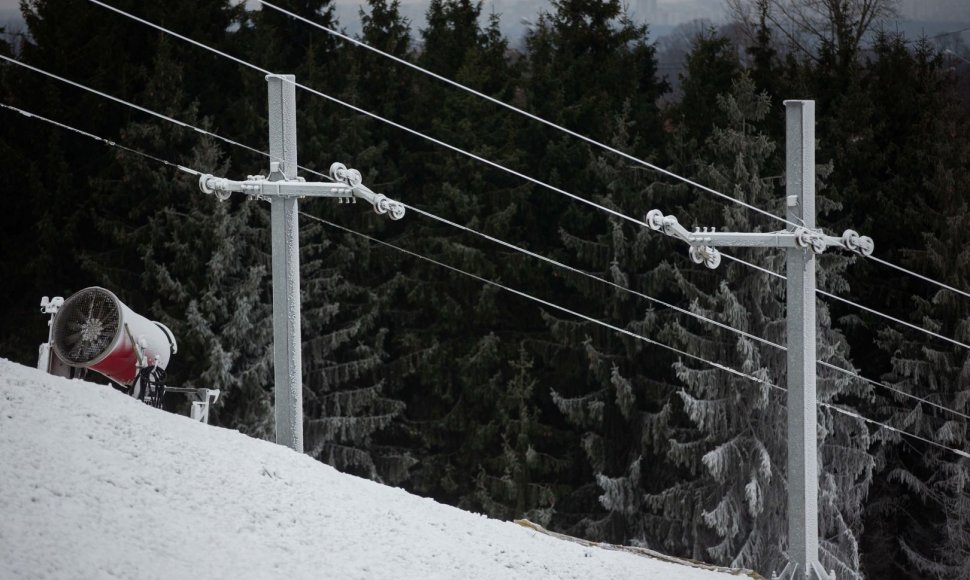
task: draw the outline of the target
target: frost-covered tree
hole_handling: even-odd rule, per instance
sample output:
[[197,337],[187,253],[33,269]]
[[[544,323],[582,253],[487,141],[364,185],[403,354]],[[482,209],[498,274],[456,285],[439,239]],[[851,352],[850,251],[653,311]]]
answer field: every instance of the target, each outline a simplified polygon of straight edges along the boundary
[[[886,429],[877,433],[877,440],[883,441],[878,456],[886,481],[879,499],[873,506],[883,516],[878,524],[884,533],[895,532],[886,549],[911,577],[949,579],[966,578],[970,571],[970,462],[967,458],[941,448],[907,438]],[[881,332],[880,343],[892,356],[892,372],[887,378],[895,387],[966,415],[970,410],[970,353],[963,347],[910,335],[897,329],[887,328]],[[967,227],[970,211],[966,200],[955,193],[970,184],[967,168],[941,167],[928,182],[950,202],[940,207],[923,208],[934,213],[942,226],[940,232],[926,235],[926,246],[918,259],[929,265],[931,274],[964,289],[970,282],[970,257],[967,249],[970,238]],[[965,451],[970,444],[966,419],[928,404],[913,404],[911,399],[899,397],[885,402],[891,425],[952,448]],[[914,298],[914,322],[966,344],[970,338],[970,304],[965,298],[941,288],[930,298]],[[885,494],[894,489],[891,501]]]
[[[881,550],[883,557],[870,563],[874,575],[892,573],[908,577],[955,579],[970,576],[970,460],[957,454],[883,429],[877,433],[880,471],[884,474],[876,488],[871,506],[873,551]],[[953,78],[939,68],[939,59],[926,60],[925,45],[912,50],[898,51],[885,55],[894,69],[924,76],[937,90],[919,95],[925,106],[897,131],[913,134],[907,142],[923,171],[919,196],[904,206],[907,215],[918,216],[925,228],[920,247],[901,252],[905,266],[960,289],[970,287],[970,206],[965,193],[970,185],[970,148],[966,143],[952,140],[953,135],[966,134],[970,122],[955,96]],[[926,399],[930,404],[886,393],[873,409],[892,425],[954,449],[967,450],[970,443],[966,419],[958,414],[970,414],[970,353],[963,347],[888,325],[879,332],[879,344],[890,357],[891,371],[883,378],[898,389]],[[970,341],[970,299],[946,289],[934,287],[932,293],[910,298],[910,322],[963,343]],[[954,410],[957,414],[942,410],[938,406]]]
[[[670,430],[667,458],[689,474],[684,480],[647,499],[648,506],[666,520],[693,522],[673,538],[697,557],[768,572],[784,567],[786,486],[784,477],[786,429],[784,394],[768,385],[785,385],[785,352],[743,336],[695,331],[676,319],[666,323],[666,332],[691,354],[723,363],[766,382],[759,383],[685,360],[674,365],[682,387],[678,393],[682,411],[691,423]],[[840,577],[861,578],[857,537],[861,529],[863,505],[874,463],[868,452],[869,434],[863,422],[823,408],[819,410],[820,490],[820,557],[826,569],[835,569]],[[781,209],[780,193],[766,176],[776,146],[758,129],[771,109],[766,96],[756,94],[751,79],[741,76],[730,93],[716,99],[728,122],[714,130],[698,168],[701,181],[759,207]],[[784,287],[782,281],[734,262],[723,262],[715,272],[697,272],[663,265],[655,274],[671,277],[692,302],[692,311],[777,344],[784,344]],[[695,203],[689,218],[730,231],[768,231],[778,224],[757,224],[738,206],[703,207]],[[851,370],[846,341],[832,329],[826,305],[818,304],[818,355],[823,361]],[[865,384],[823,372],[818,381],[818,401],[839,404],[843,396],[863,396]],[[819,286],[841,290],[845,257],[829,256],[819,262]],[[735,252],[740,257],[782,270],[783,253],[766,255],[749,250]],[[819,199],[821,215],[832,206]]]
[[[343,471],[395,484],[407,478],[407,470],[413,462],[409,455],[375,446],[374,435],[387,427],[404,408],[403,402],[385,397],[385,381],[380,370],[386,358],[384,343],[387,331],[378,326],[380,309],[384,305],[376,290],[367,286],[372,279],[367,275],[372,250],[366,241],[312,222],[301,225],[301,255],[303,307],[303,348],[305,419],[305,449],[307,453]],[[340,206],[342,215],[353,211]],[[353,216],[342,216],[345,220],[353,221]]]
[[[467,498],[464,503],[470,509],[480,509],[494,517],[505,519],[525,518],[542,525],[548,525],[555,512],[555,503],[564,488],[569,486],[561,479],[569,463],[547,452],[553,438],[558,432],[542,421],[539,415],[540,411],[535,401],[535,390],[539,383],[533,374],[533,358],[524,347],[520,347],[518,357],[490,381],[490,389],[497,403],[497,412],[487,428],[491,433],[491,449],[480,466],[474,495]],[[489,335],[484,342],[491,348],[499,348],[499,339],[494,335]]]
[[[116,151],[112,171],[94,182],[101,201],[93,218],[100,232],[112,242],[110,251],[86,254],[85,265],[100,283],[114,290],[135,309],[152,315],[170,327],[181,345],[169,368],[171,386],[218,388],[222,394],[212,413],[213,421],[265,439],[273,436],[271,388],[272,331],[268,277],[267,211],[237,195],[224,204],[198,190],[197,179],[147,159]],[[140,120],[125,127],[124,142],[127,146],[159,156],[199,171],[223,174],[231,170],[222,152],[210,138],[199,139],[196,133]],[[161,113],[179,117],[194,125],[208,126],[176,81],[185,74],[168,41],[161,41],[142,102]]]
[[[545,316],[554,339],[536,345],[546,362],[557,370],[551,398],[562,415],[579,433],[577,444],[585,464],[575,490],[557,503],[556,526],[591,539],[658,547],[660,536],[653,532],[642,508],[646,493],[660,491],[675,476],[663,463],[663,450],[654,443],[662,438],[657,430],[669,420],[672,375],[669,370],[673,360],[666,351],[592,323],[571,319],[550,311]],[[632,332],[654,338],[648,330],[659,315],[653,304],[621,289],[626,288],[656,296],[663,288],[656,277],[645,275],[657,266],[658,238],[645,229],[611,216],[604,227],[584,231],[582,221],[561,224],[560,236],[569,253],[568,262],[618,287],[577,275],[564,275],[564,283],[577,295],[570,304],[583,313]],[[594,201],[615,209],[643,202],[648,184],[645,173],[606,155],[594,159],[592,172],[604,182],[606,191]],[[614,120],[615,136],[610,145],[630,151],[629,118],[622,113]],[[646,466],[650,476],[641,478],[641,467]]]

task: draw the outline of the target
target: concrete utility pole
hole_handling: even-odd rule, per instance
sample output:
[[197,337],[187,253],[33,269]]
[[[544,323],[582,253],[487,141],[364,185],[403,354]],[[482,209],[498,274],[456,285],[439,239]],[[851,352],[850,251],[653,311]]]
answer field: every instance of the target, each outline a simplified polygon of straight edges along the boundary
[[331,197],[354,202],[358,197],[372,204],[378,214],[388,213],[392,219],[400,219],[405,213],[404,206],[363,186],[360,173],[335,162],[330,169],[331,182],[307,182],[298,176],[295,92],[295,77],[291,75],[268,75],[268,117],[270,152],[269,176],[253,175],[242,181],[233,181],[206,174],[200,177],[199,186],[206,193],[213,193],[224,202],[233,191],[271,200],[274,344],[275,412],[276,442],[303,453],[303,427],[299,250],[298,197]]
[[815,118],[814,101],[786,101],[786,194],[787,220],[800,226],[789,225],[785,231],[766,233],[718,233],[712,230],[689,232],[672,216],[665,216],[658,210],[649,211],[645,219],[651,228],[687,242],[692,260],[714,269],[721,261],[717,246],[786,248],[787,299],[788,520],[789,561],[780,577],[816,580],[834,580],[834,573],[826,573],[818,560],[818,468],[816,390],[816,277],[815,255],[824,252],[826,248],[836,246],[865,255],[872,255],[873,240],[847,229],[840,238],[826,235],[815,228]]

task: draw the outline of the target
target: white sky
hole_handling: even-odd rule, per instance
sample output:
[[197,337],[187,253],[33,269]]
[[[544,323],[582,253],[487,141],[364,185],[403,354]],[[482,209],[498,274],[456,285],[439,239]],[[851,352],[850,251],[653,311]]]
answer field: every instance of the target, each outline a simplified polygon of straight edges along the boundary
[[[922,4],[931,6],[935,5],[940,6],[957,6],[964,0],[918,0]],[[0,11],[16,9],[19,5],[19,0],[0,0]],[[419,6],[428,4],[428,0],[400,0],[403,5]],[[360,0],[336,0],[336,4],[356,6],[362,3]],[[692,2],[695,0],[659,0],[659,4],[675,4],[688,2]],[[713,3],[719,0],[706,0]]]
[[[900,0],[901,12],[904,17],[913,16],[922,19],[970,21],[970,3],[966,0]],[[723,5],[723,0],[658,0],[658,4],[662,5]],[[356,7],[364,3],[364,0],[335,0],[339,13],[356,14]],[[423,7],[428,5],[429,0],[401,0],[408,13],[413,14],[417,11],[423,11]],[[17,9],[19,5],[19,0],[0,0],[0,12],[9,12]],[[509,0],[484,0],[486,11],[493,1],[498,5],[511,5]],[[526,4],[548,4],[548,0],[519,0]],[[625,0],[629,4],[634,5],[636,0]],[[255,0],[246,0],[252,4]]]

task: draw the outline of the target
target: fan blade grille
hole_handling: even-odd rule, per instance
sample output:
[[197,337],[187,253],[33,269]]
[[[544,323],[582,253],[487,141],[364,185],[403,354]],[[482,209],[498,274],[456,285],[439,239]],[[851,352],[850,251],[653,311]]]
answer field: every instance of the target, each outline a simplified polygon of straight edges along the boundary
[[117,301],[111,293],[101,288],[88,288],[70,297],[63,305],[55,318],[53,333],[54,347],[59,357],[69,364],[82,365],[93,361],[100,356],[109,348],[119,331],[120,321],[120,313]]

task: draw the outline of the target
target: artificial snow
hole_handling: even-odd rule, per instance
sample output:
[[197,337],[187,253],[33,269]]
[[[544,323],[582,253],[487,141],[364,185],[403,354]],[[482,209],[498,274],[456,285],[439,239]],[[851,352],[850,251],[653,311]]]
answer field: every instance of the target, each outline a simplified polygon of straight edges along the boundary
[[173,579],[337,578],[342,579],[585,579],[612,578],[714,580],[739,576],[561,540],[512,523],[489,519],[337,471],[300,453],[229,430],[213,427],[149,407],[106,386],[57,378],[0,358],[0,579],[106,578]]

